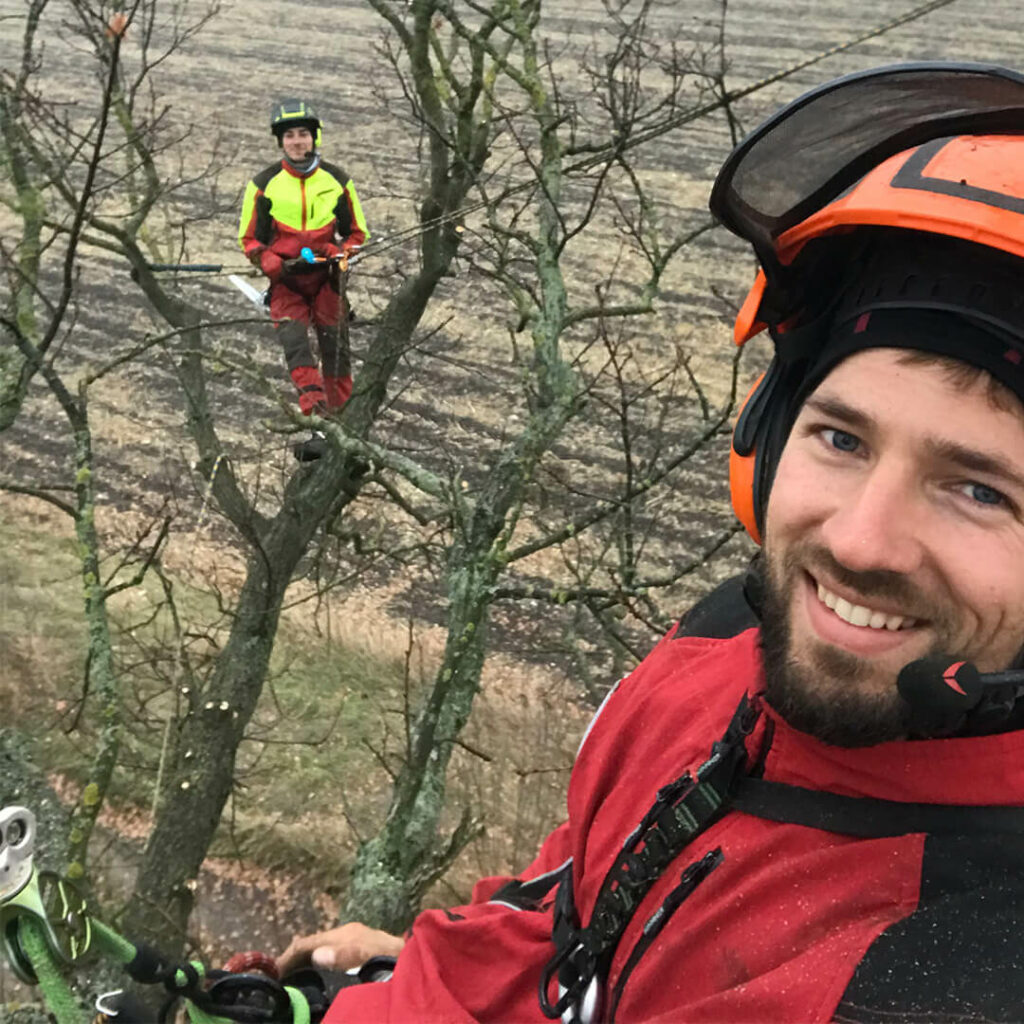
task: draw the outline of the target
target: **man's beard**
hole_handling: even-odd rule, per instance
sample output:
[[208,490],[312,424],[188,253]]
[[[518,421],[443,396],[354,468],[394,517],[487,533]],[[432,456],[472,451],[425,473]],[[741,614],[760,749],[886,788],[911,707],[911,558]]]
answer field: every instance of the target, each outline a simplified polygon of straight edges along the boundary
[[765,553],[760,559],[763,590],[761,639],[765,677],[765,695],[769,704],[793,727],[829,744],[844,747],[865,747],[906,737],[903,706],[894,675],[889,685],[878,686],[877,667],[869,660],[812,639],[806,661],[797,659],[792,649],[792,612],[795,587],[805,566],[824,570],[828,576],[861,596],[865,605],[874,597],[912,609],[916,618],[927,618],[936,638],[952,635],[950,611],[916,590],[903,575],[879,571],[854,573],[839,565],[825,549],[799,544],[799,549],[787,552],[780,565],[773,565]]

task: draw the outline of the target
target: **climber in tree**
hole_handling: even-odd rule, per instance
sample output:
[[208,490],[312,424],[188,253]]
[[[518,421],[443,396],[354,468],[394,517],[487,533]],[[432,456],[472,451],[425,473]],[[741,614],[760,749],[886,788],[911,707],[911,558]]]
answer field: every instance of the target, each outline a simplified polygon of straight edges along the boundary
[[[274,104],[269,125],[284,157],[257,173],[249,182],[244,195],[238,238],[247,256],[270,280],[270,309],[303,414],[330,412],[342,408],[351,394],[352,382],[345,302],[340,293],[339,259],[352,253],[370,237],[355,188],[346,172],[322,159],[320,152],[322,122],[308,102],[289,98]],[[325,450],[324,438],[315,432],[313,438],[295,447],[295,455],[303,461],[321,457]],[[307,327],[314,326],[319,348],[320,366],[311,348]],[[312,264],[300,257],[305,247],[322,259]]]

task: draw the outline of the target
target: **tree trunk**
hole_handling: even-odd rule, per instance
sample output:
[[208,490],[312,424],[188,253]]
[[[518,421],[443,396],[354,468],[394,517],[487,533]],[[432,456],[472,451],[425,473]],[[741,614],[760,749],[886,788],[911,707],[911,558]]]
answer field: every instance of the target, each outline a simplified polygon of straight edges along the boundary
[[[316,529],[326,517],[336,515],[356,493],[345,466],[339,463],[294,475],[287,487],[281,509],[271,522],[256,522],[227,477],[215,491],[229,517],[253,545],[231,632],[206,689],[179,696],[179,718],[167,751],[154,822],[125,921],[129,933],[172,953],[181,948],[193,902],[194,883],[232,788],[236,751],[257,704],[268,669],[282,604],[289,582]],[[346,410],[346,422],[354,433],[366,437],[386,396],[387,382],[405,350],[442,273],[438,268],[404,282],[384,313],[374,342],[368,349],[358,388]],[[216,445],[206,399],[201,365],[197,356],[198,332],[189,332],[190,354],[181,368],[189,406],[189,424],[210,471]],[[447,267],[454,253],[454,246],[443,264]]]
[[146,846],[133,897],[123,924],[133,938],[149,941],[172,955],[181,947],[193,901],[194,883],[233,785],[235,754],[257,702],[269,663],[285,590],[305,545],[294,543],[269,552],[252,554],[229,638],[205,689],[179,693],[179,715],[167,752],[157,804],[156,818]]
[[557,357],[557,345],[541,357],[547,404],[537,409],[525,431],[499,458],[462,532],[464,540],[455,544],[450,552],[447,573],[448,614],[446,650],[428,698],[415,723],[411,749],[396,782],[388,815],[380,831],[360,847],[342,917],[397,933],[409,926],[428,887],[442,874],[479,829],[466,814],[446,842],[439,842],[440,822],[445,806],[446,775],[453,745],[468,720],[479,685],[486,649],[486,635],[494,585],[504,569],[503,553],[510,528],[510,512],[516,506],[541,454],[549,448],[575,410],[576,388],[572,374]]
[[379,833],[360,846],[343,915],[345,920],[356,920],[398,934],[411,924],[426,891],[479,830],[466,816],[445,845],[438,844],[439,825],[445,808],[446,775],[454,741],[468,720],[484,661],[490,604],[488,593],[497,573],[488,552],[482,556],[459,550],[452,553],[448,584],[449,605],[446,649],[427,701],[414,725],[412,750],[397,779],[389,813]]
[[76,474],[75,479],[77,512],[75,523],[83,585],[86,621],[88,630],[88,658],[86,668],[86,684],[94,699],[99,719],[99,739],[82,794],[72,816],[66,872],[73,880],[84,875],[89,840],[117,764],[123,716],[120,689],[115,671],[107,605],[107,593],[101,578],[100,545],[95,523],[96,500],[93,470],[94,463],[86,393],[83,388],[76,408],[69,404],[65,406],[74,430]]
[[486,649],[485,636],[494,585],[504,568],[503,550],[516,521],[514,513],[538,462],[578,409],[578,387],[572,368],[561,358],[560,343],[566,315],[566,290],[560,262],[562,224],[557,210],[562,178],[558,123],[541,84],[530,27],[523,26],[524,67],[536,85],[531,96],[541,137],[542,160],[537,174],[545,187],[537,202],[538,222],[534,251],[540,295],[532,330],[534,348],[531,381],[535,388],[528,426],[495,460],[471,514],[456,515],[460,537],[450,551],[447,572],[449,611],[445,654],[428,699],[415,723],[411,750],[396,783],[388,815],[379,833],[360,847],[342,917],[398,933],[410,925],[428,886],[439,877],[474,834],[467,815],[446,842],[438,842],[451,748],[467,721],[478,689]]

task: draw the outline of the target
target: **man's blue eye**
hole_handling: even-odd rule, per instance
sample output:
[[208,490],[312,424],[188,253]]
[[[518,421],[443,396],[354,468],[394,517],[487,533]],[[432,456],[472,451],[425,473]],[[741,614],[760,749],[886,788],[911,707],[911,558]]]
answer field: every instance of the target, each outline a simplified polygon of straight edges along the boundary
[[1004,503],[1004,496],[998,491],[993,488],[983,484],[977,483],[972,483],[967,485],[967,489],[972,499],[980,504],[993,505],[998,505]]
[[856,450],[860,444],[859,440],[856,436],[844,431],[836,429],[829,429],[825,431],[826,440],[829,444],[838,450],[845,452],[852,452]]

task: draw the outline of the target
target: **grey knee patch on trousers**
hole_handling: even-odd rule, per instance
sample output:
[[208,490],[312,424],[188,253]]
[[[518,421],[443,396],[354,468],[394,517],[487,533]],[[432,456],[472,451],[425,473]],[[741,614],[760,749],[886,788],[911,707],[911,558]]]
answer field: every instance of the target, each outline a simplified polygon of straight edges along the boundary
[[277,335],[284,352],[287,366],[290,371],[302,366],[317,366],[316,361],[313,357],[309,344],[306,325],[298,321],[283,321],[277,329]]

